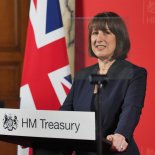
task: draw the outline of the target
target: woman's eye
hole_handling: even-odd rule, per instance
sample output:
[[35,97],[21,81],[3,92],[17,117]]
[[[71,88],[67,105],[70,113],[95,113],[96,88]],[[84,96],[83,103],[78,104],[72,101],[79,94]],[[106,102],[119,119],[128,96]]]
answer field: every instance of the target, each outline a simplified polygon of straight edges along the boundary
[[92,35],[97,35],[98,33],[98,31],[94,31],[93,30]]
[[103,33],[107,34],[111,34],[111,32],[110,31],[106,31]]

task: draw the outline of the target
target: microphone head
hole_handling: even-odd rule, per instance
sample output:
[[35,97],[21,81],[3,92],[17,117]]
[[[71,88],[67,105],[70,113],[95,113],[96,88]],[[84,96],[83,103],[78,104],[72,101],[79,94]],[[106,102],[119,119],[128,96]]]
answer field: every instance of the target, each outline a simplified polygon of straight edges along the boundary
[[91,84],[100,84],[105,85],[108,81],[107,75],[96,74],[92,74],[89,76],[89,80]]

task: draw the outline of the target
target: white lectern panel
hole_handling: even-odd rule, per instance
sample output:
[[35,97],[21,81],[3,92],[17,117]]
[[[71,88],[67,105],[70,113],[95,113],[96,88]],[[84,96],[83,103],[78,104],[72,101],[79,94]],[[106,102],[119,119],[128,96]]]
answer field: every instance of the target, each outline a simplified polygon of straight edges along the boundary
[[95,113],[93,112],[81,112],[65,111],[61,111],[39,110],[34,110],[12,109],[8,109],[0,108],[0,134],[3,135],[9,135],[24,136],[35,137],[56,138],[74,139],[89,140],[95,140]]

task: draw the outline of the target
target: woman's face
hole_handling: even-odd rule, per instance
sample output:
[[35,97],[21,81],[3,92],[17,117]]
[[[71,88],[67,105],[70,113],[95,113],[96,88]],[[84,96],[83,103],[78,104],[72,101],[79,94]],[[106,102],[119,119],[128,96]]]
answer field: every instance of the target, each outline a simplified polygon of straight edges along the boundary
[[114,51],[116,47],[116,38],[114,34],[109,30],[108,26],[107,25],[107,29],[104,33],[102,30],[95,30],[95,28],[92,32],[91,37],[91,44],[92,50],[96,56],[100,59],[104,60],[105,59],[111,59],[111,58],[113,55]]

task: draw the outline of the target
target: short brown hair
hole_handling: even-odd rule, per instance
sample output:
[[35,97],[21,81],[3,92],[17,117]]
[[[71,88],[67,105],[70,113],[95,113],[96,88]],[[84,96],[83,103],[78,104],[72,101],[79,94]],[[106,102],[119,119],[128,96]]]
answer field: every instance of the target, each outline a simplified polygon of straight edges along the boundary
[[88,45],[90,55],[96,57],[96,56],[92,50],[91,45],[91,36],[93,29],[97,30],[101,30],[106,32],[107,27],[108,25],[109,30],[115,35],[116,39],[116,48],[114,52],[113,59],[124,59],[126,58],[130,48],[130,41],[127,29],[125,24],[121,17],[117,14],[113,12],[102,12],[104,13],[100,13],[93,17],[93,18],[90,22],[88,27],[89,31],[89,47]]

